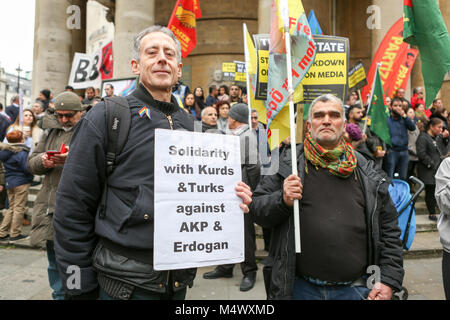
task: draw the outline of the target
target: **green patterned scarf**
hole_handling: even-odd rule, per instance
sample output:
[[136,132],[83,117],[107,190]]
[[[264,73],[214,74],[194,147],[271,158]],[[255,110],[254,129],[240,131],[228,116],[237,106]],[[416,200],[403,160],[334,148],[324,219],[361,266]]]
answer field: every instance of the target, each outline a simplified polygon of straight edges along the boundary
[[[308,132],[304,144],[304,151],[306,159],[310,161],[315,167],[319,166],[323,168],[327,168],[332,174],[342,178],[346,178],[350,176],[356,167],[357,161],[353,147],[342,139],[339,146],[332,150],[323,149],[319,144],[312,140],[311,136]],[[340,160],[343,153],[346,156],[344,161]]]

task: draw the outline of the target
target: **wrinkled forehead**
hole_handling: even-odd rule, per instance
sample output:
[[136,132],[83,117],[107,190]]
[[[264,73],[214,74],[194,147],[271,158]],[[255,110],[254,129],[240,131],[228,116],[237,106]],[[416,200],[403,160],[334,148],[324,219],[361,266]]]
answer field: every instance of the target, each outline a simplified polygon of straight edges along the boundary
[[318,101],[313,107],[311,111],[313,118],[315,114],[324,113],[333,113],[338,112],[341,116],[342,118],[343,114],[343,109],[339,103],[331,101],[324,102],[320,101]]
[[176,51],[176,45],[174,40],[168,35],[162,32],[157,31],[146,34],[141,40],[140,47],[141,51],[150,48],[156,47],[160,47],[170,49]]

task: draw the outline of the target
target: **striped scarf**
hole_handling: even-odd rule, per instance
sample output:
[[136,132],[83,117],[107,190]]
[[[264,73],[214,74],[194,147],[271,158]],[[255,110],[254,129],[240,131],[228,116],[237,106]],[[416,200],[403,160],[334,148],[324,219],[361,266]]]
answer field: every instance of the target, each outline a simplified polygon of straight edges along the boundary
[[[350,176],[356,167],[357,161],[353,147],[342,139],[339,146],[332,150],[323,149],[319,144],[312,140],[311,136],[308,132],[304,144],[304,151],[306,159],[310,161],[315,167],[319,166],[323,168],[327,168],[332,174],[342,178],[346,178]],[[344,161],[340,160],[343,153],[345,157]],[[307,172],[307,165],[306,170]]]

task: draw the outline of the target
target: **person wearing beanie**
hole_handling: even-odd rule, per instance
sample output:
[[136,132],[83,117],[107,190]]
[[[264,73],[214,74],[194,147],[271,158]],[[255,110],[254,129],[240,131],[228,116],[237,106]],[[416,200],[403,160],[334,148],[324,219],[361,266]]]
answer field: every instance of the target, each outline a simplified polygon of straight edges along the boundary
[[60,276],[57,268],[54,247],[53,215],[56,195],[56,191],[58,186],[68,153],[67,151],[62,154],[49,155],[46,151],[57,150],[61,150],[62,143],[68,149],[74,132],[73,128],[80,121],[82,113],[82,105],[80,100],[75,93],[67,91],[59,94],[55,99],[55,110],[54,114],[47,112],[43,118],[42,125],[45,132],[39,143],[28,160],[29,171],[33,174],[38,175],[43,175],[42,187],[36,197],[34,204],[32,215],[32,226],[30,234],[30,244],[35,247],[46,248],[49,265],[48,268],[48,274],[50,286],[53,290],[52,295],[53,299],[58,300],[63,300],[65,294]]
[[[248,185],[254,191],[259,182],[260,176],[260,165],[258,153],[256,133],[250,128],[248,123],[249,113],[249,108],[246,104],[240,103],[236,103],[231,108],[228,115],[228,121],[229,133],[240,137],[241,157],[242,181]],[[256,244],[254,223],[251,215],[244,215],[245,246],[245,260],[241,264],[241,269],[243,274],[243,278],[240,285],[240,291],[247,291],[253,288],[256,279],[257,267],[255,256]],[[203,278],[208,279],[227,278],[231,278],[233,274],[234,264],[218,265],[213,271],[204,274]]]

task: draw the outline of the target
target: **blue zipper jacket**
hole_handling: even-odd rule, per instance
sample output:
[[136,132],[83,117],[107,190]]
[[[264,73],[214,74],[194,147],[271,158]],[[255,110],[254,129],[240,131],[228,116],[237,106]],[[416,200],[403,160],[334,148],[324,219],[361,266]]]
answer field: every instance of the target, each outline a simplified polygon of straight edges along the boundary
[[407,130],[414,131],[416,127],[414,123],[408,117],[404,117],[395,118],[391,115],[387,120],[387,122],[391,139],[392,146],[391,148],[396,151],[403,151],[408,150],[408,135]]
[[5,171],[6,189],[11,189],[16,187],[22,185],[30,183],[33,179],[33,175],[29,172],[27,163],[29,148],[23,144],[12,144],[0,143],[0,162],[2,160]]

